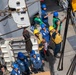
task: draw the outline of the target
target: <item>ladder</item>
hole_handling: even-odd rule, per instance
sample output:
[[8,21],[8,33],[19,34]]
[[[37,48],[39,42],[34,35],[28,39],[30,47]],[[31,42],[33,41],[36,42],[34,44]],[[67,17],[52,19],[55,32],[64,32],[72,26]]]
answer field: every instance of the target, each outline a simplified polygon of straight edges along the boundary
[[[13,41],[8,41],[6,40],[4,44],[1,45],[1,48],[2,56],[6,65],[7,68],[10,72],[12,70],[11,66],[12,62],[14,62],[15,61],[17,57],[17,53],[20,52],[24,53],[27,57],[28,56],[27,51],[25,49],[25,44],[24,39],[13,39]],[[31,40],[33,45],[32,49],[35,50],[36,53],[38,53],[38,47],[37,40],[33,37],[35,36],[31,37]]]

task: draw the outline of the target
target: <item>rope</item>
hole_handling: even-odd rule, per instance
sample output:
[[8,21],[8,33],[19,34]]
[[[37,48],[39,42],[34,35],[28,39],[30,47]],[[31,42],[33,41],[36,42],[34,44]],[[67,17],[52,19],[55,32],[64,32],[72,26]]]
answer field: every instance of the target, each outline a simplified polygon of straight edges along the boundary
[[22,29],[24,28],[19,28],[17,29],[12,31],[1,35],[0,36],[4,36],[17,31]]
[[5,20],[6,19],[11,15],[9,14],[7,15],[3,18],[0,20],[0,22]]

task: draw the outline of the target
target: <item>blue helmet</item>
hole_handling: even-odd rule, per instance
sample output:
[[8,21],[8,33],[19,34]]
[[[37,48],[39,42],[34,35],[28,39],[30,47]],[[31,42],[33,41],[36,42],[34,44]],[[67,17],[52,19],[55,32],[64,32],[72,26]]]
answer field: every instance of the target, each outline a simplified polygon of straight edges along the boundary
[[18,69],[19,68],[17,64],[15,63],[13,63],[12,66],[14,69]]
[[42,4],[41,6],[42,8],[46,8],[46,4]]
[[24,58],[24,54],[22,52],[18,52],[18,58],[21,58],[19,59]]
[[53,15],[53,16],[58,17],[58,12],[54,12]]
[[30,53],[30,57],[31,56],[35,55],[35,51],[33,49]]
[[41,24],[41,27],[42,29],[45,28],[45,24]]

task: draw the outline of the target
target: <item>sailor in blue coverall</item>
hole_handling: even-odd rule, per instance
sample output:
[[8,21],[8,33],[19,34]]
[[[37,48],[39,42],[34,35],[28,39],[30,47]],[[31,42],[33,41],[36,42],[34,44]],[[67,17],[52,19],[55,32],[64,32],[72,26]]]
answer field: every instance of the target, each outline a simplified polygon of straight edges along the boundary
[[48,14],[46,10],[47,9],[45,4],[42,4],[41,7],[42,8],[41,12],[41,16],[42,20],[46,25],[48,27],[49,27],[48,20]]
[[31,56],[31,59],[33,70],[34,73],[38,73],[39,71],[44,72],[43,65],[44,61],[41,59],[39,54],[34,54],[32,58]]
[[13,70],[11,71],[11,75],[21,75],[18,65],[15,63],[13,63],[12,66]]
[[16,63],[19,65],[20,70],[22,74],[23,75],[30,75],[30,73],[28,61],[27,57],[21,52],[19,52],[18,55]]
[[44,46],[45,52],[47,55],[48,51],[47,53],[49,43],[50,41],[50,34],[48,28],[47,29],[43,23],[41,26],[41,30],[40,31],[42,35],[42,37],[45,41]]

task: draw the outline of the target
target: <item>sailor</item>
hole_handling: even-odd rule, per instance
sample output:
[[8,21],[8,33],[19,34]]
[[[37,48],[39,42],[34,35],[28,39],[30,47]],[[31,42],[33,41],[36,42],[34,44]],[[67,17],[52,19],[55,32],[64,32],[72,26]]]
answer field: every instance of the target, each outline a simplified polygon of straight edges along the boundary
[[29,54],[32,49],[32,43],[30,38],[30,34],[28,30],[26,30],[26,26],[23,30],[23,36],[25,40],[25,48],[27,49],[25,49],[28,53]]
[[18,65],[15,63],[13,63],[12,66],[13,70],[12,68],[11,75],[21,75]]
[[40,25],[44,23],[41,19],[39,15],[39,13],[35,14],[34,20],[35,24],[39,24]]
[[48,50],[48,46],[50,41],[50,36],[49,29],[44,26],[46,25],[42,24],[41,26],[41,30],[40,31],[42,35],[42,38],[45,39],[44,47],[46,55],[48,55],[48,51],[47,53]]
[[56,57],[60,57],[57,55],[60,51],[62,39],[61,35],[55,30],[53,26],[50,26],[49,29],[52,40],[55,44],[54,55]]
[[30,73],[28,61],[27,57],[21,52],[19,52],[18,55],[16,63],[17,63],[19,67],[22,74],[23,75],[30,75]]
[[3,72],[3,75],[10,75],[10,74],[5,65],[0,65],[0,70],[2,74]]
[[48,28],[49,26],[48,21],[48,17],[50,14],[51,13],[47,13],[46,9],[47,10],[46,4],[42,4],[41,7],[42,8],[41,12],[41,16],[42,20],[46,25]]
[[42,35],[40,33],[37,29],[34,29],[34,33],[37,39],[38,44],[38,48],[40,55],[43,59],[45,58],[44,51],[44,45],[42,44],[46,41],[43,39],[42,40]]
[[44,72],[43,66],[44,60],[41,59],[39,54],[34,54],[33,57],[31,57],[32,66],[33,70],[34,73],[38,73],[39,71]]
[[56,31],[60,33],[61,29],[61,26],[64,21],[66,18],[65,16],[64,19],[61,21],[58,17],[58,15],[59,17],[58,12],[54,12],[53,15],[53,26],[55,30],[56,28]]

